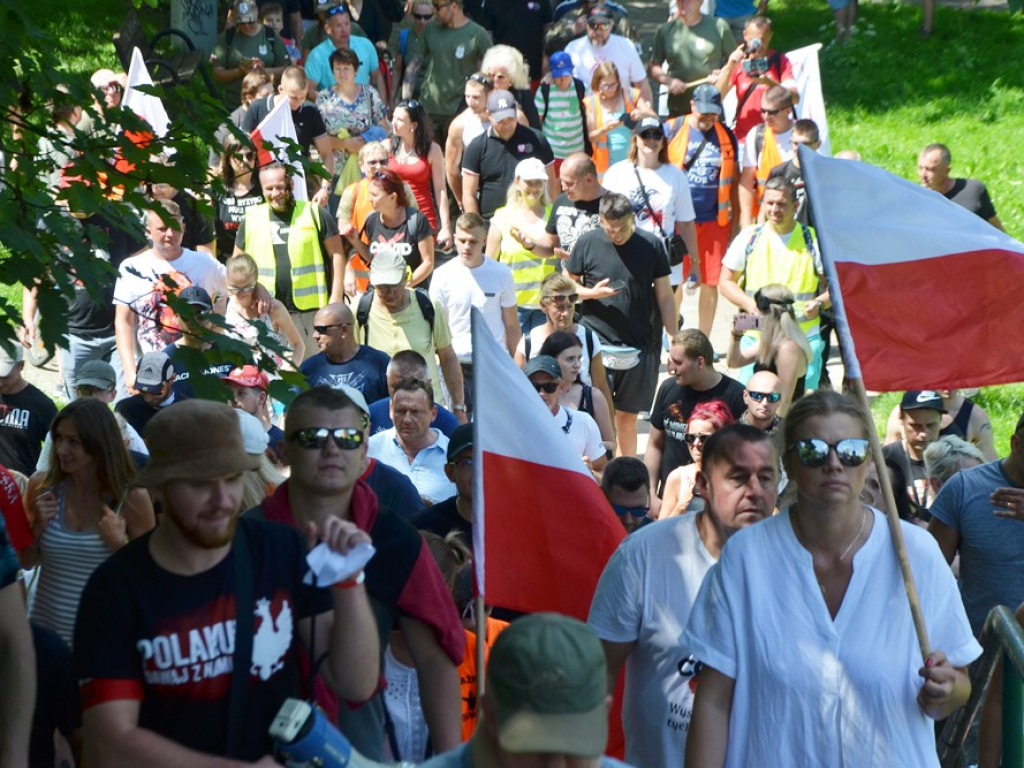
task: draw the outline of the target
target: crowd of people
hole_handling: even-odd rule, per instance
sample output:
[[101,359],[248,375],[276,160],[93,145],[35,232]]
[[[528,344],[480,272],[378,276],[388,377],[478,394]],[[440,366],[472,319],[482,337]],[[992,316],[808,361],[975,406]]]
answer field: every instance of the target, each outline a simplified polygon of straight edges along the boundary
[[[818,125],[795,114],[800,97],[788,58],[774,49],[766,2],[724,1],[708,16],[698,0],[673,0],[646,56],[625,7],[611,0],[320,0],[234,1],[208,65],[223,91],[224,122],[208,173],[188,190],[150,184],[144,241],[66,203],[76,135],[120,109],[126,77],[106,69],[93,74],[96,104],[54,111],[53,124],[67,139],[39,143],[55,168],[51,188],[94,252],[118,273],[108,286],[78,286],[66,310],[67,334],[59,349],[59,403],[24,378],[25,352],[39,337],[37,289],[25,289],[20,344],[0,346],[0,768],[70,765],[276,765],[268,726],[287,698],[311,699],[366,759],[438,766],[564,764],[610,768],[608,711],[621,676],[625,765],[937,765],[934,725],[966,702],[983,622],[993,606],[1024,603],[1024,415],[1000,459],[988,414],[959,390],[908,390],[885,424],[884,467],[870,458],[871,417],[828,380],[832,307],[796,148],[820,149]],[[586,621],[488,607],[479,617],[472,571],[475,477],[473,310],[497,345],[508,353],[608,501],[625,537],[604,568]],[[878,491],[880,471],[890,476],[934,651],[921,658]],[[983,183],[950,176],[950,149],[933,143],[918,158],[920,183],[1002,228]],[[283,101],[315,174],[297,182],[293,167],[247,137]],[[732,307],[727,350],[711,345],[721,296]],[[981,766],[998,766],[998,728],[982,729]],[[698,317],[683,327],[683,292],[697,292]],[[857,4],[829,3],[847,25]],[[477,644],[490,656],[486,670],[477,670]],[[642,451],[639,420],[650,420]],[[735,89],[734,117],[723,105]]]

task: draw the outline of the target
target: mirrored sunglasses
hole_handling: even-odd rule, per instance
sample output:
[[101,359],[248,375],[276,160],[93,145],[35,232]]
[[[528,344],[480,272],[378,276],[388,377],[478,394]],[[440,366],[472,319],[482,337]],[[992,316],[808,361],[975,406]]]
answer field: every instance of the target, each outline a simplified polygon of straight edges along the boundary
[[797,441],[786,449],[795,451],[798,459],[803,466],[811,468],[823,467],[827,462],[830,451],[834,450],[841,464],[847,467],[856,467],[864,463],[868,455],[869,440],[861,438],[852,438],[844,439],[832,444],[816,438]]
[[296,443],[301,447],[307,449],[322,449],[329,438],[333,440],[335,445],[342,450],[353,450],[359,448],[364,442],[364,431],[356,428],[336,428],[332,429],[321,427],[311,427],[298,430],[288,436],[288,440]]

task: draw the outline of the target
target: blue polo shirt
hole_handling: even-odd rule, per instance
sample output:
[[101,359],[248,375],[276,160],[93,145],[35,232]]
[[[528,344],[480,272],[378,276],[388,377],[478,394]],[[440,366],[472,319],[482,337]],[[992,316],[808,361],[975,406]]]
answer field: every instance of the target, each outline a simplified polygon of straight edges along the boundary
[[392,428],[371,436],[368,445],[368,456],[386,464],[409,477],[421,497],[433,505],[456,494],[456,487],[446,476],[444,470],[447,459],[448,438],[437,429],[430,429],[436,437],[435,442],[418,453],[411,464],[398,442],[396,428]]

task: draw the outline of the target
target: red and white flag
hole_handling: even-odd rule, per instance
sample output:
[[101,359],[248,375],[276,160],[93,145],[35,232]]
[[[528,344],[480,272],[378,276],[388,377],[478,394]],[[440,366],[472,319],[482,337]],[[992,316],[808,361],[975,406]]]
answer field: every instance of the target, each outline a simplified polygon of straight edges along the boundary
[[556,611],[585,621],[600,573],[626,532],[599,487],[522,371],[495,341],[478,309],[472,312],[475,432],[474,449],[474,549],[479,589],[487,603],[525,612]]
[[287,139],[297,143],[297,136],[288,99],[284,98],[273,108],[267,116],[250,134],[257,153],[257,163],[261,167],[277,160],[292,167],[293,195],[297,200],[307,200],[308,198],[304,173],[301,164],[289,161],[287,146],[282,139]]
[[1024,282],[1024,246],[971,212],[934,192],[867,163],[826,158],[800,147],[800,160],[827,275],[848,377],[862,379],[866,388],[878,391],[970,387],[1024,381],[1024,305],[1019,294]]
[[123,108],[130,110],[143,119],[151,126],[155,135],[160,138],[166,137],[169,128],[170,121],[161,99],[153,95],[138,90],[138,86],[150,86],[154,84],[143,57],[139,49],[134,47],[127,77],[127,84],[122,101]]

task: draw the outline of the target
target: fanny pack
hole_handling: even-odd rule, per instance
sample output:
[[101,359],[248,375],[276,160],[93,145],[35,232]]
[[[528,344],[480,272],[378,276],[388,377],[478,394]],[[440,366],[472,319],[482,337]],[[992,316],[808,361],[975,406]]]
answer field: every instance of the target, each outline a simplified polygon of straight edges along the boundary
[[602,342],[602,360],[605,368],[612,370],[627,370],[636,366],[640,361],[641,350],[635,347],[610,345]]

